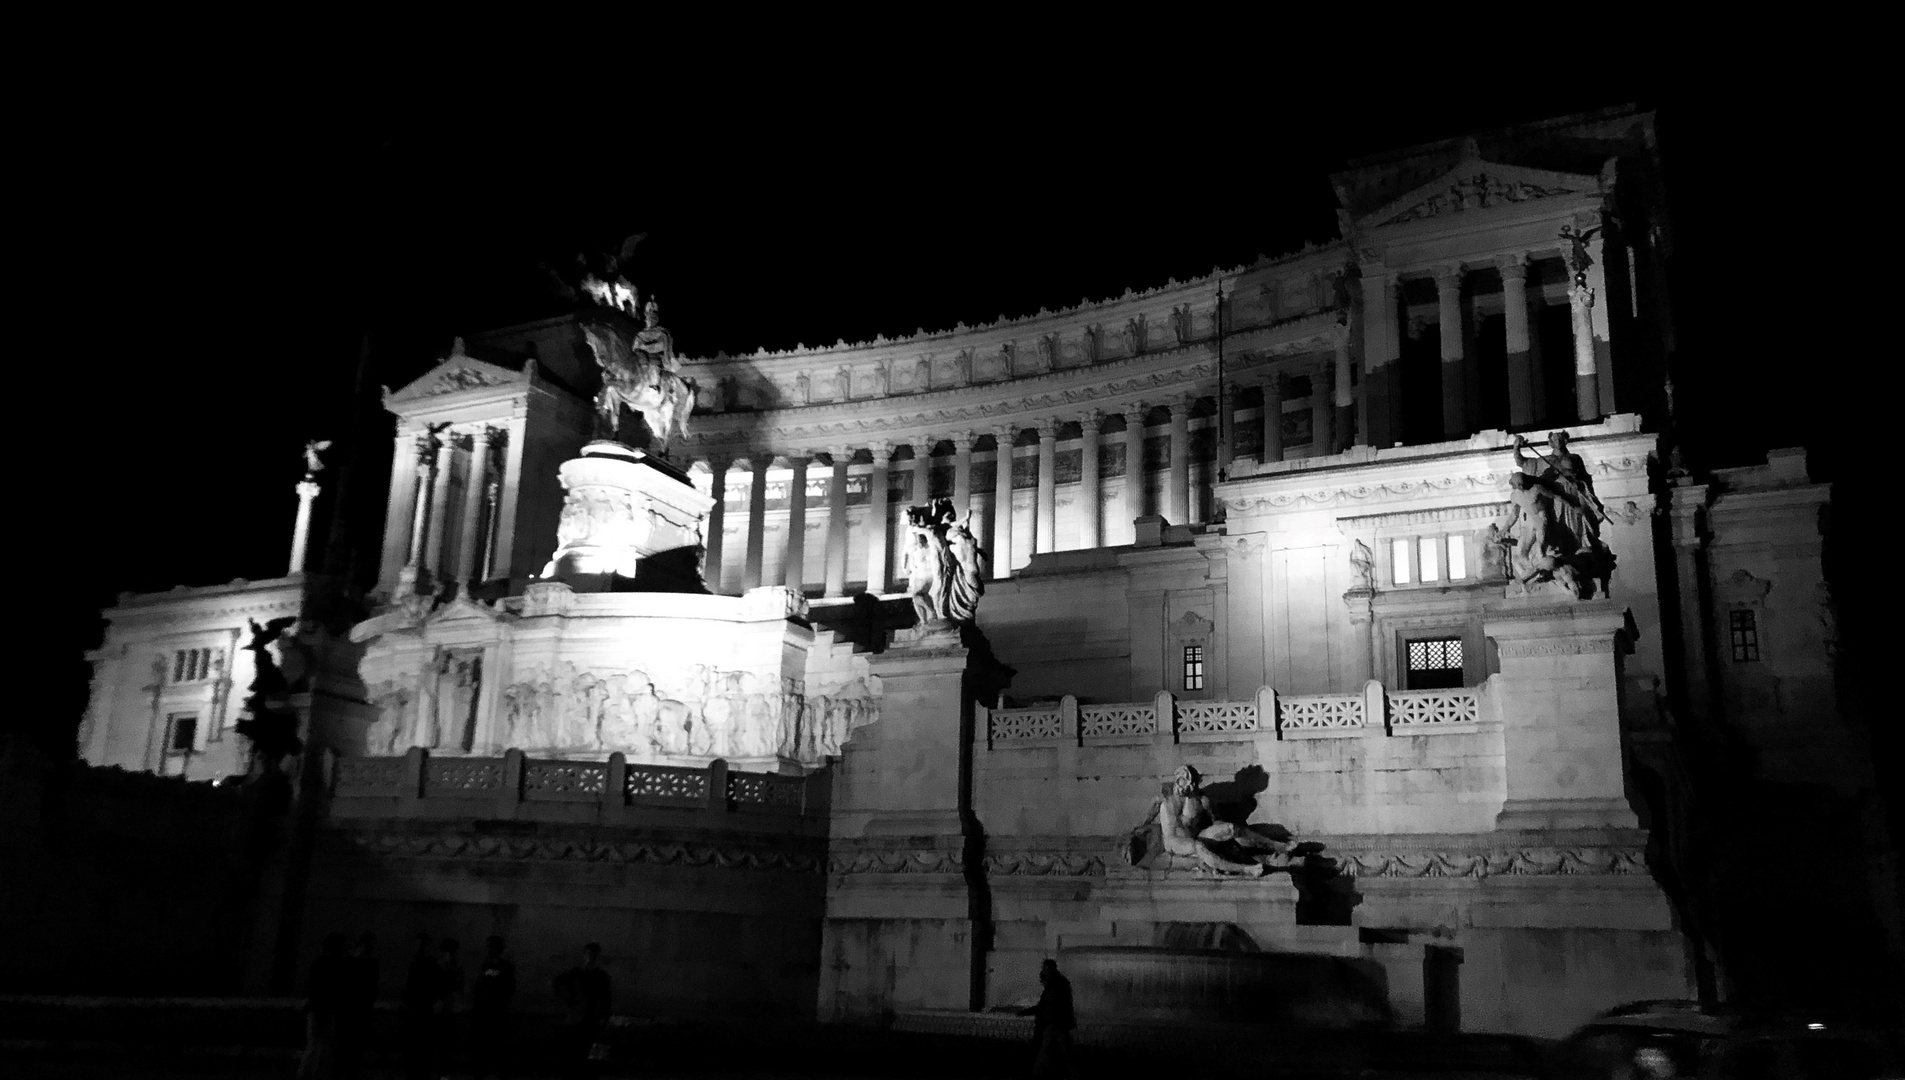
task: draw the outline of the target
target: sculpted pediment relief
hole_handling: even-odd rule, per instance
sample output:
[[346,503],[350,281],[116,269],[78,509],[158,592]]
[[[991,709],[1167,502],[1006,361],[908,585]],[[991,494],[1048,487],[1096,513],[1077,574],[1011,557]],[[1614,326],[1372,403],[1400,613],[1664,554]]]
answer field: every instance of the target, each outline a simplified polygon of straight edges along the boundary
[[1361,219],[1366,224],[1378,226],[1398,225],[1473,210],[1502,207],[1544,199],[1597,192],[1599,184],[1597,177],[1498,164],[1467,158],[1443,175],[1415,189]]
[[426,374],[395,392],[386,394],[386,402],[400,402],[435,397],[477,389],[522,384],[527,377],[525,373],[469,356],[465,351],[462,339],[458,337],[450,354]]

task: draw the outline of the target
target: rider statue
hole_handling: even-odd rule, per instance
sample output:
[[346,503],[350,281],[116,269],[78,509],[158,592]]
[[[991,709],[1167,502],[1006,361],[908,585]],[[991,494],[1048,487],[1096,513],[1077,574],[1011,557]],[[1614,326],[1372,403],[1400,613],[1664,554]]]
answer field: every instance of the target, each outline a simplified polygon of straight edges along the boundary
[[686,421],[694,406],[696,387],[694,381],[680,375],[671,334],[659,325],[659,306],[651,296],[644,309],[644,328],[629,333],[624,322],[613,317],[598,323],[584,323],[583,333],[602,371],[602,387],[595,399],[598,438],[626,442],[621,436],[621,409],[624,404],[643,415],[655,450],[665,455],[670,439],[686,433]]

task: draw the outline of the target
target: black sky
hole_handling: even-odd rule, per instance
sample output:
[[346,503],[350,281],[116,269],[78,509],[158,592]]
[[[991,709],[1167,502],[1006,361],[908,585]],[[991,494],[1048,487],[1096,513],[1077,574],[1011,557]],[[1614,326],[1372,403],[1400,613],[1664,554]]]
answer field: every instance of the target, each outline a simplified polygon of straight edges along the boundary
[[[647,232],[631,277],[660,298],[680,348],[696,356],[905,334],[1072,304],[1293,250],[1336,231],[1327,174],[1350,156],[1633,100],[1657,108],[1677,235],[1684,348],[1702,383],[1682,390],[1709,434],[1711,463],[1732,464],[1769,445],[1835,444],[1805,378],[1769,387],[1760,366],[1789,354],[1801,335],[1783,319],[1743,325],[1737,274],[1788,246],[1803,223],[1763,195],[1807,166],[1760,155],[1768,127],[1802,108],[1762,72],[1666,65],[1643,58],[1557,79],[1375,82],[1324,66],[1295,91],[1245,78],[1226,86],[1037,88],[1014,78],[983,92],[893,68],[823,89],[755,72],[744,84],[706,75],[681,91],[647,80],[642,95],[587,97],[539,75],[486,80],[480,97],[461,88],[472,74],[446,62],[426,85],[400,94],[338,74],[295,90],[158,79],[78,126],[51,107],[39,121],[50,189],[44,205],[64,235],[67,301],[51,354],[36,421],[99,434],[57,442],[60,471],[38,470],[59,520],[49,648],[64,666],[44,724],[74,723],[85,696],[76,654],[97,638],[96,611],[118,592],[281,574],[304,440],[336,438],[340,465],[360,443],[368,463],[353,480],[381,507],[390,430],[371,407],[354,427],[350,400],[360,341],[370,335],[369,385],[400,385],[429,367],[457,335],[555,312],[539,287],[537,263]],[[109,404],[72,394],[72,386],[112,388]]]

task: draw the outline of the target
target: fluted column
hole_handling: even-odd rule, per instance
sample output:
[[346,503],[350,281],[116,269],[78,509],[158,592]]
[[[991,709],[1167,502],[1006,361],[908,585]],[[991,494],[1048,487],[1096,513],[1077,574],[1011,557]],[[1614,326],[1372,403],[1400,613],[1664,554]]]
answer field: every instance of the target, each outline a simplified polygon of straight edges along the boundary
[[1034,551],[1040,553],[1055,551],[1055,525],[1056,515],[1055,492],[1055,450],[1058,422],[1055,418],[1045,418],[1038,423],[1039,442]]
[[1608,306],[1602,235],[1597,234],[1588,241],[1589,265],[1586,272],[1587,286],[1590,299],[1590,322],[1596,377],[1598,404],[1596,416],[1611,415],[1617,411]]
[[400,589],[406,593],[414,591],[425,569],[425,548],[434,475],[438,437],[428,432],[417,435],[415,446],[415,483],[411,503],[413,508],[407,559],[399,575]]
[[1311,383],[1312,392],[1311,400],[1313,432],[1312,452],[1318,455],[1334,453],[1336,445],[1335,422],[1335,411],[1331,401],[1332,363],[1327,362],[1318,366],[1312,374]]
[[487,475],[493,431],[486,424],[475,432],[470,453],[468,475],[464,493],[458,552],[455,564],[455,579],[466,584],[473,576],[482,546],[479,531],[483,505],[487,495]]
[[411,537],[417,499],[418,456],[415,448],[416,432],[399,429],[393,454],[389,486],[389,498],[378,582],[380,590],[394,587],[414,548]]
[[1444,265],[1433,270],[1438,293],[1441,366],[1441,391],[1443,430],[1445,437],[1453,438],[1468,433],[1468,420],[1464,339],[1460,298],[1462,267],[1458,265]]
[[1263,413],[1261,418],[1262,430],[1262,446],[1261,460],[1266,463],[1282,461],[1285,455],[1282,438],[1282,420],[1283,404],[1281,375],[1273,370],[1265,378],[1262,385]]
[[1132,520],[1147,514],[1147,480],[1144,457],[1144,448],[1146,409],[1143,403],[1133,403],[1123,410],[1125,425],[1124,439],[1125,451],[1125,515]]
[[746,546],[742,585],[743,591],[759,587],[763,584],[767,474],[772,459],[771,455],[763,453],[749,459],[751,474],[748,514],[746,525]]
[[1331,372],[1332,392],[1330,396],[1335,418],[1334,441],[1326,448],[1326,452],[1341,452],[1351,445],[1351,433],[1356,430],[1355,405],[1352,376],[1349,327],[1343,326],[1336,331]]
[[849,463],[853,454],[852,447],[838,447],[829,451],[833,461],[829,490],[829,518],[826,547],[825,584],[825,595],[831,597],[844,596],[845,590],[848,545],[847,520],[847,483]]
[[450,489],[455,450],[455,438],[444,437],[437,448],[424,555],[420,563],[421,569],[430,574],[432,587],[440,586],[443,581],[446,560],[444,550]]
[[1398,369],[1400,353],[1400,330],[1396,279],[1393,273],[1366,268],[1361,283],[1364,295],[1365,363],[1364,393],[1366,400],[1368,444],[1378,448],[1384,448],[1401,441],[1403,428]]
[[1516,428],[1532,426],[1537,422],[1533,356],[1531,351],[1527,280],[1528,261],[1525,255],[1502,256],[1497,262],[1503,281],[1507,384],[1510,426]]
[[1080,510],[1080,547],[1089,549],[1102,546],[1102,496],[1099,459],[1100,453],[1100,426],[1103,416],[1101,410],[1089,409],[1079,415],[1081,433]]
[[288,573],[292,575],[302,574],[305,569],[309,531],[313,503],[319,492],[319,484],[308,474],[294,487],[299,500],[290,552]]
[[[888,510],[889,466],[893,447],[891,443],[877,442],[870,445],[872,464],[869,480],[869,499],[865,527],[867,534],[867,557],[866,592],[877,595],[886,591],[890,581],[888,570]],[[962,508],[960,520],[964,521],[967,515]]]
[[993,573],[995,578],[1003,579],[1011,576],[1012,560],[1012,450],[1017,431],[1008,425],[993,428],[997,451],[997,474],[993,531]]
[[1189,449],[1188,422],[1192,401],[1188,394],[1181,394],[1170,403],[1170,463],[1167,517],[1172,524],[1183,525],[1190,522],[1189,463]]
[[965,521],[970,514],[971,492],[971,453],[974,434],[969,431],[952,432],[949,438],[954,450],[954,469],[952,501],[960,520]]
[[791,477],[789,482],[788,527],[782,576],[784,586],[797,591],[804,591],[804,547],[807,473],[809,458],[802,456],[790,456]]
[[708,459],[710,477],[710,495],[713,500],[708,515],[704,540],[703,579],[709,591],[718,594],[722,592],[725,521],[725,502],[726,476],[729,464],[724,458],[712,457]]

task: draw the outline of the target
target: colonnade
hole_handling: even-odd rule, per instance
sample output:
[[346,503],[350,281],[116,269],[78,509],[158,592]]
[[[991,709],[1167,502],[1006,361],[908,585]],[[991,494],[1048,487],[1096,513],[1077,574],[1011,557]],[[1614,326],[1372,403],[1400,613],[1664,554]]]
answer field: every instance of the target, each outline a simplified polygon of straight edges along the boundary
[[[401,558],[401,568],[394,576],[405,593],[450,583],[487,580],[496,571],[502,491],[502,472],[496,462],[509,444],[510,430],[483,425],[467,432],[421,433],[416,436],[414,454],[398,453],[393,464],[392,491],[408,493],[409,498],[393,499],[393,513],[400,508],[409,515],[407,541],[394,522],[387,526],[384,555],[385,579],[391,578],[391,565]],[[455,484],[459,455],[465,460],[460,491]]]
[[[822,513],[824,595],[843,596],[850,580],[865,580],[870,591],[882,591],[902,573],[891,543],[889,489],[897,451],[910,445],[917,474],[915,501],[924,503],[933,459],[932,449],[950,443],[951,500],[963,518],[972,505],[975,445],[988,433],[996,445],[990,522],[980,542],[989,549],[993,577],[1010,577],[1015,554],[1014,515],[1013,452],[1024,432],[1036,433],[1030,446],[1037,470],[1030,501],[1032,555],[1058,551],[1058,442],[1063,427],[1078,424],[1080,460],[1077,482],[1078,547],[1097,547],[1113,541],[1107,535],[1108,514],[1100,457],[1106,436],[1123,439],[1126,484],[1109,513],[1129,520],[1152,513],[1179,524],[1193,520],[1191,421],[1197,395],[1182,393],[1164,402],[1168,443],[1161,505],[1152,505],[1144,453],[1151,405],[1136,401],[1121,406],[1122,431],[1105,432],[1107,412],[1096,408],[997,425],[983,432],[968,430],[926,436],[914,442],[876,442],[743,456],[703,458],[711,493],[727,493],[733,473],[747,473],[745,505],[730,507],[719,497],[708,518],[703,577],[717,584],[735,576],[728,562],[738,556],[740,590],[766,585],[807,586],[808,514]],[[1338,349],[1344,376],[1335,379],[1331,360],[1313,370],[1317,452],[1335,451],[1332,397],[1347,376],[1347,351]],[[1264,460],[1282,460],[1283,371],[1251,375],[1264,389]],[[776,580],[766,580],[774,561],[769,555],[769,470],[786,473],[786,527]],[[848,488],[849,469],[863,451],[869,461],[867,510],[859,523],[864,542],[851,545]],[[810,472],[826,470],[825,503],[809,508]],[[731,513],[743,516],[741,552],[730,552],[726,534]],[[850,549],[864,549],[865,567],[849,567]]]

